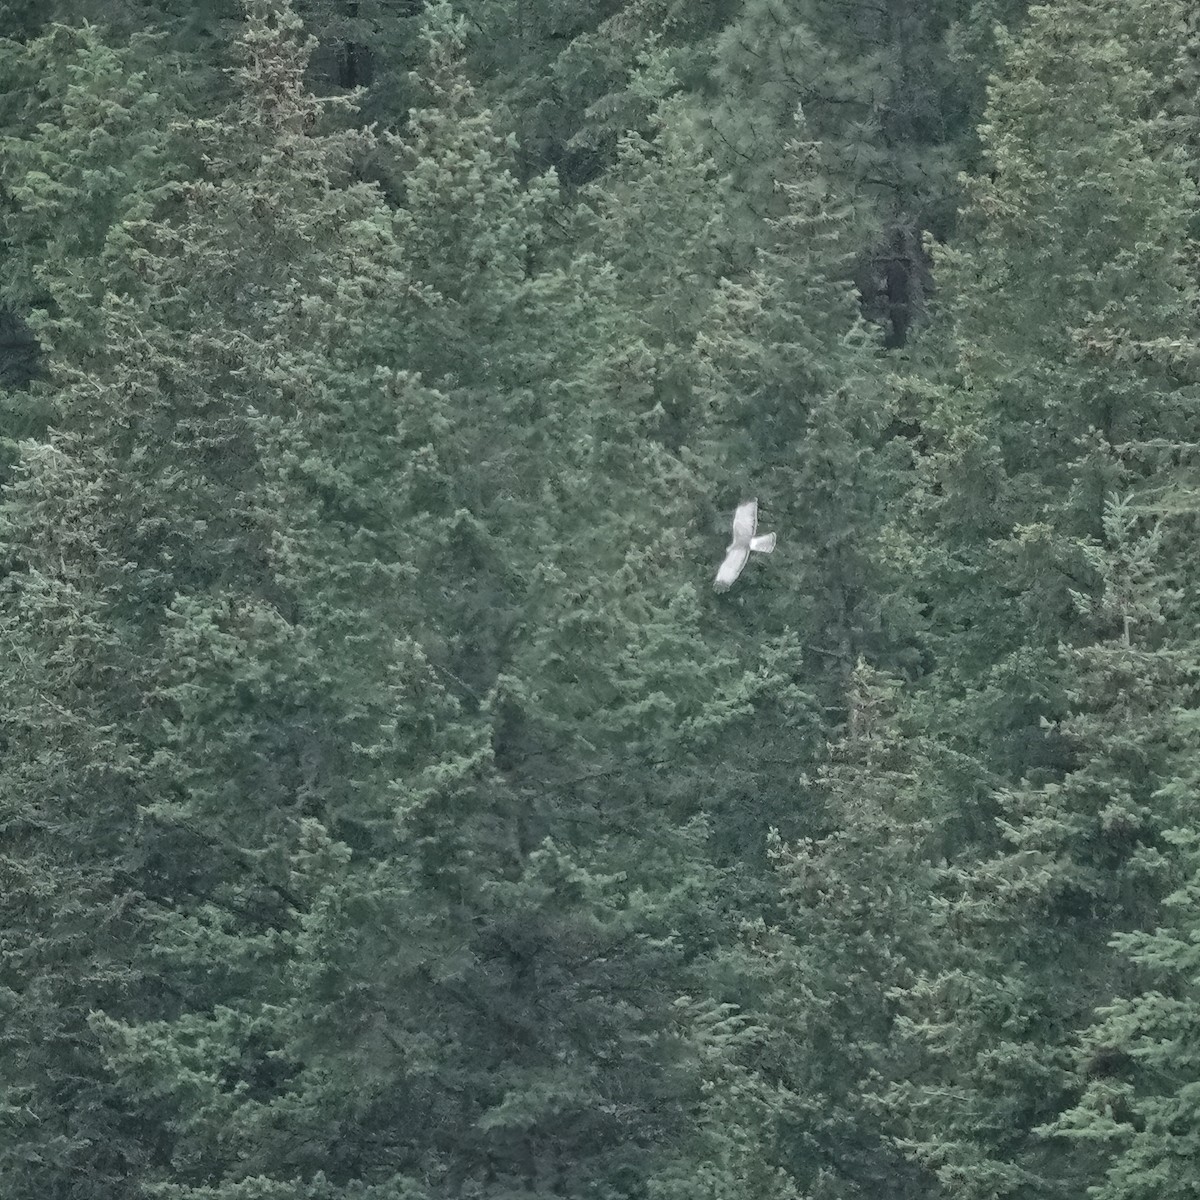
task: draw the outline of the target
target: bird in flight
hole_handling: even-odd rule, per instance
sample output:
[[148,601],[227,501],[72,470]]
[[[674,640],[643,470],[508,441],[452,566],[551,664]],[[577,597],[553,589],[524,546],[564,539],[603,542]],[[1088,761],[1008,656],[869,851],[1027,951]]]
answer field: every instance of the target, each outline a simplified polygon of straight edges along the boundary
[[714,586],[717,591],[727,591],[740,575],[747,562],[751,552],[770,553],[775,549],[776,537],[774,533],[756,536],[758,499],[742,501],[736,508],[732,523],[732,539],[727,549],[726,555],[716,575]]

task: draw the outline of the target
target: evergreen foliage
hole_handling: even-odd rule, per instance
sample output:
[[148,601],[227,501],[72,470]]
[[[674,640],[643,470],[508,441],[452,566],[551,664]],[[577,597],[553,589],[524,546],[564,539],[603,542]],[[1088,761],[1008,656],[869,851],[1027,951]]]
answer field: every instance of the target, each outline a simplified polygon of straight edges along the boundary
[[[1009,42],[981,133],[988,173],[973,185],[968,241],[945,256],[956,351],[929,392],[914,390],[924,408],[926,495],[918,502],[934,525],[928,592],[941,606],[929,633],[941,669],[926,684],[941,734],[961,753],[960,804],[946,828],[952,851],[936,890],[944,960],[906,988],[900,1031],[927,1055],[924,1068],[891,1085],[886,1104],[907,1126],[906,1143],[955,1195],[1075,1195],[1094,1175],[1090,1157],[1045,1137],[1077,1088],[1072,1043],[1121,972],[1107,945],[1115,934],[1150,918],[1173,883],[1164,841],[1176,817],[1155,796],[1168,766],[1165,723],[1187,678],[1169,609],[1187,560],[1160,562],[1164,532],[1141,527],[1139,498],[1178,488],[1194,387],[1155,356],[1128,348],[1193,328],[1196,300],[1185,240],[1194,198],[1177,156],[1161,153],[1148,54],[1126,9],[1083,3],[1036,9],[1025,35]],[[1167,6],[1146,5],[1146,21],[1162,22]]]
[[[1186,0],[815,4],[805,0],[458,3],[13,0],[0,6],[0,440],[0,1192],[6,1200],[512,1200],[885,1200],[1190,1196],[1196,1192],[1197,694],[1197,20]],[[724,594],[710,587],[735,504],[753,495],[780,543]]]

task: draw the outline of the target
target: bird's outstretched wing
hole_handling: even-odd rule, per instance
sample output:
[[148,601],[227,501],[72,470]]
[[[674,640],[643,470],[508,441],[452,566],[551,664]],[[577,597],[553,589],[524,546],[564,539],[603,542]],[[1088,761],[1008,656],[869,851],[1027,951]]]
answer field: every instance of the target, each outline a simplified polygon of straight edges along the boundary
[[738,505],[733,516],[732,529],[733,545],[748,544],[755,534],[757,526],[757,499],[751,499],[742,502]]
[[744,568],[749,557],[749,545],[741,546],[733,543],[729,548],[726,556],[719,568],[714,583],[714,588],[719,591],[728,590],[736,580]]

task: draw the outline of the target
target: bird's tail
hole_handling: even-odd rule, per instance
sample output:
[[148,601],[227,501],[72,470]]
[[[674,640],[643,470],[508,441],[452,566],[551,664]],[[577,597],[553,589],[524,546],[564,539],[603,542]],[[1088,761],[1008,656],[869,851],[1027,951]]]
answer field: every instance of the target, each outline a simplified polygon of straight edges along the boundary
[[757,536],[751,539],[750,548],[753,551],[763,553],[769,553],[774,550],[776,543],[776,533]]

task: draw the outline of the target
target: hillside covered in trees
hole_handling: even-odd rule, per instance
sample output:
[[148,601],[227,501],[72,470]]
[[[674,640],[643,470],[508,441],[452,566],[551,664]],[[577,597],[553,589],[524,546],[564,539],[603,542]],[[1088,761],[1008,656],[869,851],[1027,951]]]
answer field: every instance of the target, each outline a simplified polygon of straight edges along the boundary
[[[1195,1200],[1200,1175],[1200,10],[1186,0],[189,0],[5,0],[0,23],[0,1198],[28,1200]],[[735,504],[752,496],[779,543],[725,593],[712,589]]]

